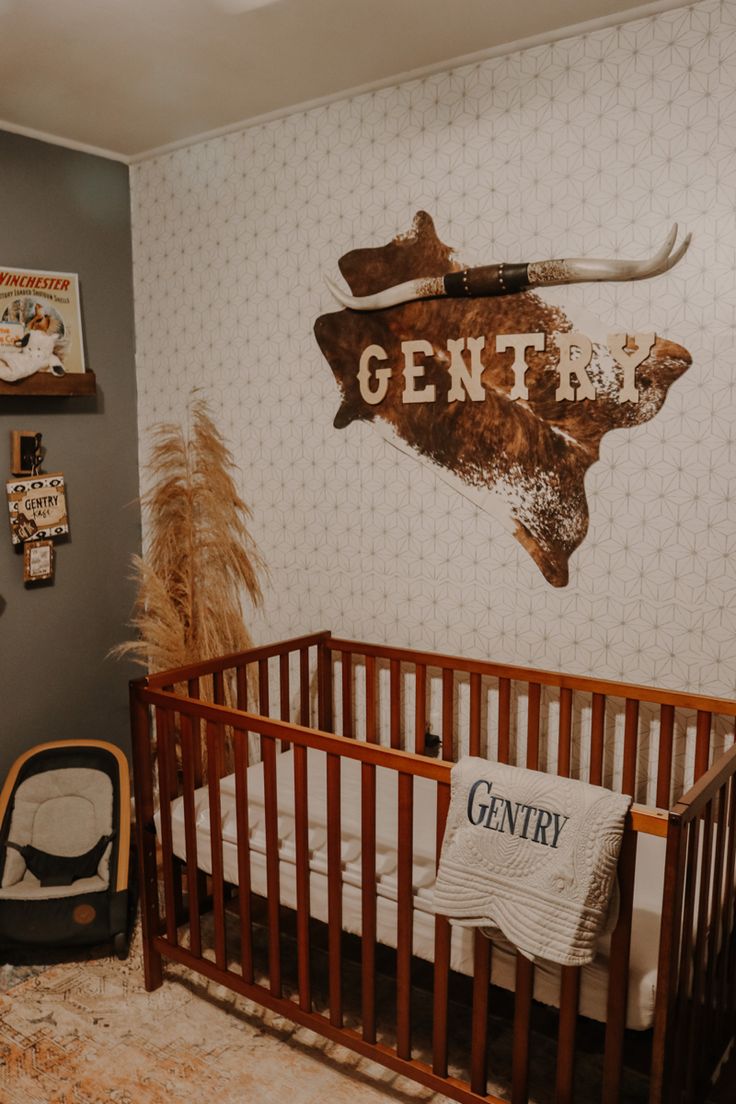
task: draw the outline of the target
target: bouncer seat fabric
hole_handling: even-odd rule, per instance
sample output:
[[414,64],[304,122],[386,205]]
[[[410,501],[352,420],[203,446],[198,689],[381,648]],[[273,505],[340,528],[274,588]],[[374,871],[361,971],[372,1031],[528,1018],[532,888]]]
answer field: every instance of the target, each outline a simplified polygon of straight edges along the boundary
[[12,768],[0,798],[0,944],[35,943],[58,945],[115,939],[118,952],[125,937],[127,917],[127,885],[130,833],[130,787],[127,763],[120,749],[96,740],[39,745],[23,755]]

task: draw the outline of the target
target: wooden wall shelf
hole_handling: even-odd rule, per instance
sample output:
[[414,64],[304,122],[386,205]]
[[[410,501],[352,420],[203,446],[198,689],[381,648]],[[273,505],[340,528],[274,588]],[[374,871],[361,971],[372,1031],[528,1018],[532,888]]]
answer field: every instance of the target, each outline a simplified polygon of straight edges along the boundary
[[83,373],[71,373],[64,376],[58,377],[50,373],[41,372],[14,383],[7,382],[0,380],[0,396],[51,396],[56,397],[87,396],[96,394],[96,381],[95,372],[87,371]]

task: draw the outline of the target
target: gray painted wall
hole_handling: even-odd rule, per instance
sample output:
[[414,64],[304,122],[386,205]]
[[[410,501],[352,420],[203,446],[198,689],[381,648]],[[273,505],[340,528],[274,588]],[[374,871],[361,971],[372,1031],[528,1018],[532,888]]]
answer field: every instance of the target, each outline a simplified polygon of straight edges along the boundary
[[65,473],[71,532],[68,540],[57,542],[56,577],[52,585],[24,586],[22,557],[12,547],[7,519],[0,523],[0,780],[20,751],[46,739],[104,738],[128,750],[127,681],[137,669],[106,657],[111,646],[128,636],[126,626],[135,593],[128,579],[130,554],[140,549],[140,515],[138,507],[137,440],[129,187],[127,166],[0,131],[0,264],[79,273],[87,366],[97,374],[96,397],[56,399],[0,397],[0,473],[9,474],[10,429],[41,430],[47,454],[43,470]]

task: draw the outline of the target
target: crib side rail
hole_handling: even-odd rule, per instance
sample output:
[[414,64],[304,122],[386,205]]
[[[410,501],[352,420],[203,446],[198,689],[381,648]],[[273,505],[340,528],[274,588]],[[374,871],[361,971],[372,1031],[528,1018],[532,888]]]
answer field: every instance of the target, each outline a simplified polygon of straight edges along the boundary
[[[434,922],[433,1030],[430,1062],[417,1056],[412,1003],[414,917],[412,812],[421,778],[436,783],[437,833],[435,853],[439,853],[449,801],[451,763],[350,737],[317,730],[153,688],[143,680],[133,687],[139,844],[143,849],[143,921],[147,985],[160,984],[162,956],[185,964],[270,1008],[465,1104],[501,1101],[487,1092],[489,1047],[489,985],[495,952],[479,934],[476,938],[467,1081],[450,1075],[448,1063],[451,940],[449,922],[440,916]],[[376,897],[377,835],[376,772],[380,766],[394,772],[397,781],[398,851],[396,870],[396,1038],[393,1046],[379,1041],[376,1029],[377,948],[382,921]],[[342,1005],[346,990],[341,926],[345,874],[340,825],[347,797],[341,785],[341,759],[360,763],[361,879],[361,1021],[359,1029],[347,1028]],[[665,827],[661,811],[637,807],[629,818],[622,860],[622,907],[611,949],[612,963],[606,1048],[605,1104],[619,1099],[621,1050],[625,1023],[636,832],[662,833]],[[326,764],[328,977],[326,1011],[320,1009],[314,990],[309,861],[311,792],[308,783],[307,750],[324,751]],[[287,876],[280,860],[280,780],[293,769],[297,979],[290,983],[284,972],[284,920],[280,908]],[[529,961],[517,955],[514,1005],[513,1102],[521,1104],[528,1099],[530,1074],[534,1071],[531,1007],[536,975]],[[570,1104],[575,1098],[575,1066],[580,970],[569,968],[562,972],[557,1066],[557,1100]],[[228,729],[234,738],[238,878],[226,871],[222,839],[225,818],[219,784],[225,772],[224,745]],[[265,849],[257,861],[249,843],[249,748],[254,738],[260,742],[258,777],[263,788]],[[264,975],[254,969],[254,931],[250,889],[254,860],[265,866],[267,963]],[[182,798],[186,859],[176,860],[173,850],[172,802]],[[211,838],[202,845],[195,828],[198,810],[195,788],[204,786],[208,796]],[[157,878],[153,810],[153,788],[159,789],[160,874]],[[234,893],[239,899],[237,961],[229,909]],[[206,766],[199,780],[196,749],[200,732],[206,743]],[[286,743],[294,750],[291,760],[276,753]]]
[[703,1099],[710,1077],[736,1034],[736,746],[717,759],[672,808],[669,819],[651,1079],[650,1104],[692,1104]]
[[674,799],[706,771],[721,749],[733,744],[736,701],[548,671],[329,637],[321,645],[323,676],[320,680],[323,726],[368,740],[377,729],[392,746],[453,760],[468,754],[577,778],[629,794],[637,801],[669,810]]
[[188,683],[192,679],[202,678],[231,669],[235,670],[247,663],[254,663],[322,644],[331,636],[327,630],[318,632],[250,648],[243,651],[196,662],[146,676],[147,685],[156,688]]

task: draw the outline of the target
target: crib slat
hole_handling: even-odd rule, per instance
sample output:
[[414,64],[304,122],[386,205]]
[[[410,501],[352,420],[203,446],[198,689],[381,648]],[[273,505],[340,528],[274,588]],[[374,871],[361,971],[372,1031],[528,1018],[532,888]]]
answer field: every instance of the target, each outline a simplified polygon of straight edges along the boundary
[[196,763],[192,719],[182,713],[181,720],[182,770],[183,782],[183,809],[184,813],[190,948],[195,956],[201,957],[200,892],[201,879],[197,859],[197,840],[194,792],[197,784],[195,775]]
[[639,701],[628,697],[625,706],[624,749],[622,776],[622,792],[635,797],[638,739]]
[[[201,787],[204,781],[202,755],[201,722],[199,718],[191,718],[193,738],[193,743],[195,755],[195,787]],[[198,700],[201,698],[200,679],[196,677],[188,680],[188,696]]]
[[308,796],[307,749],[299,745],[293,746],[295,839],[295,854],[296,868],[295,872],[297,909],[296,914],[299,1004],[303,1010],[310,1011],[312,1006],[311,994],[310,947],[310,879],[308,833],[309,829],[308,808]]
[[268,660],[263,658],[258,661],[258,674],[259,696],[258,711],[261,716],[270,716],[269,683],[269,667]]
[[670,1084],[679,1085],[684,1081],[686,1066],[687,1046],[691,1025],[690,1012],[691,972],[693,956],[693,922],[695,906],[698,848],[700,822],[696,819],[689,823],[686,830],[687,850],[683,917],[681,931],[680,958],[677,979],[677,1001],[675,1015],[675,1036],[672,1052],[674,1056],[673,1067],[670,1079]]
[[352,653],[343,651],[341,657],[342,736],[353,737],[354,733],[353,720],[353,684]]
[[307,646],[299,649],[299,684],[300,706],[300,724],[306,727],[310,725],[310,685],[309,662],[309,651]]
[[512,1104],[528,1104],[529,1080],[529,1060],[531,1017],[534,975],[534,963],[525,956],[517,952],[516,959],[516,972],[514,1008],[513,1044],[512,1067]]
[[172,840],[171,806],[173,770],[172,738],[171,733],[170,712],[156,707],[155,711],[157,742],[157,757],[160,809],[161,840],[166,932],[167,939],[173,944],[177,944],[177,909],[174,870],[175,861]]
[[247,664],[240,664],[236,669],[236,705],[239,710],[247,711],[248,707],[248,689]]
[[708,769],[710,756],[710,735],[712,719],[712,713],[700,709],[697,714],[695,759],[694,772],[694,781],[698,780]]
[[[736,882],[736,781],[732,778],[730,782],[728,805],[728,841],[725,865],[725,885],[730,888],[726,896],[726,905],[723,931],[732,933],[736,912],[733,887]],[[736,943],[733,937],[726,940],[726,950],[724,964],[721,973],[720,999],[719,1003],[727,1018],[732,1014],[736,997]]]
[[225,737],[221,726],[208,722],[206,726],[208,791],[209,806],[212,876],[212,891],[214,922],[215,962],[219,969],[227,969],[227,964],[224,898],[224,887],[220,782],[221,773],[219,769],[222,757],[222,744]]
[[508,763],[510,754],[510,697],[511,683],[509,678],[499,678],[498,732],[498,761],[502,763]]
[[609,957],[606,1029],[604,1051],[602,1104],[619,1104],[623,1058],[624,1037],[628,1003],[629,973],[637,842],[637,832],[627,828],[623,836],[618,867],[618,878],[620,897],[618,922],[612,934]]
[[481,1095],[485,1095],[487,1090],[488,1039],[488,1015],[491,948],[490,940],[476,928],[474,932],[474,962],[471,1031],[471,1089]]
[[342,988],[341,984],[342,962],[341,932],[342,926],[341,809],[340,756],[328,752],[326,758],[327,804],[328,897],[328,962],[329,984],[329,1016],[331,1025],[341,1027],[343,1023]]
[[724,945],[728,937],[728,930],[722,927],[724,908],[724,885],[723,881],[726,839],[727,834],[726,805],[727,787],[723,786],[718,793],[715,826],[715,857],[713,866],[711,900],[707,939],[706,972],[707,977],[704,1003],[705,1015],[703,1027],[704,1037],[709,1040],[717,1037],[717,1030],[713,1032],[713,1019],[719,1011],[716,990],[716,967],[721,946],[722,935],[725,935]]
[[[435,921],[434,986],[433,1011],[433,1041],[432,1045],[433,1071],[440,1076],[446,1077],[448,1070],[448,1027],[450,950],[451,930],[449,920],[445,917],[437,915]],[[450,785],[440,783],[437,787],[437,805],[436,822],[437,828],[436,851],[436,866],[438,866],[450,800]]]
[[454,674],[452,669],[447,668],[442,671],[442,759],[454,761]]
[[412,859],[413,855],[413,776],[400,771],[398,778],[398,852],[397,875],[397,953],[396,978],[397,1000],[397,1040],[396,1049],[399,1057],[409,1061],[411,1057],[411,961],[413,937]]
[[322,641],[318,646],[317,652],[318,674],[318,719],[319,728],[323,731],[331,732],[333,724],[333,674],[332,653]]
[[481,675],[474,671],[470,676],[469,735],[469,754],[473,756],[481,756],[481,751],[480,727],[481,723]]
[[574,1097],[575,1044],[581,971],[581,967],[561,966],[559,1025],[557,1052],[556,1087],[555,1104],[572,1104]]
[[366,678],[366,740],[373,743],[377,742],[377,698],[376,665],[375,657],[367,655],[365,668]]
[[528,769],[538,769],[539,765],[540,712],[541,700],[541,685],[537,683],[528,683],[527,749],[526,754],[526,765]]
[[241,730],[235,730],[234,737],[236,821],[238,846],[237,850],[238,872],[238,899],[239,909],[242,977],[247,982],[252,984],[254,977],[251,896],[251,878],[249,828],[248,769],[248,732]]
[[280,924],[280,891],[278,821],[277,762],[275,739],[271,737],[261,736],[264,785],[264,809],[266,853],[269,985],[270,991],[274,996],[281,997],[282,989]]
[[280,702],[280,718],[287,722],[290,720],[290,674],[289,657],[288,653],[282,653],[279,657],[279,680]]
[[415,692],[415,753],[424,755],[425,749],[426,717],[427,670],[425,665],[419,663],[416,667]]
[[707,1046],[703,1047],[703,1013],[705,993],[705,954],[709,918],[708,913],[708,905],[710,893],[710,874],[712,863],[713,802],[709,801],[706,807],[703,823],[703,843],[699,862],[700,870],[700,878],[695,945],[695,953],[693,961],[693,997],[691,1007],[691,1022],[688,1041],[687,1092],[693,1097],[696,1088],[699,1084],[702,1069],[705,1065],[703,1051]]
[[390,658],[390,744],[392,748],[401,749],[401,697],[400,664],[398,659]]
[[669,808],[670,802],[673,749],[674,717],[674,706],[663,704],[660,708],[660,723],[657,776],[656,795],[656,803],[659,808]]
[[563,777],[569,777],[571,768],[571,736],[572,714],[572,690],[566,687],[560,688],[559,709],[558,758],[557,774]]
[[374,765],[363,763],[361,769],[361,884],[362,936],[361,982],[363,1038],[370,1042],[376,1042],[376,1001],[375,997],[376,975],[376,964],[375,960],[377,931],[376,892],[376,770]]
[[599,693],[593,693],[592,697],[591,720],[591,740],[589,782],[593,785],[602,785],[603,771],[605,707],[606,699],[604,695]]
[[225,697],[224,674],[222,670],[217,670],[213,672],[213,701],[217,704],[225,704]]
[[[279,656],[279,684],[280,706],[280,719],[288,723],[290,719],[290,671],[289,654],[286,651]],[[289,750],[290,745],[288,741],[281,741],[281,752]]]

